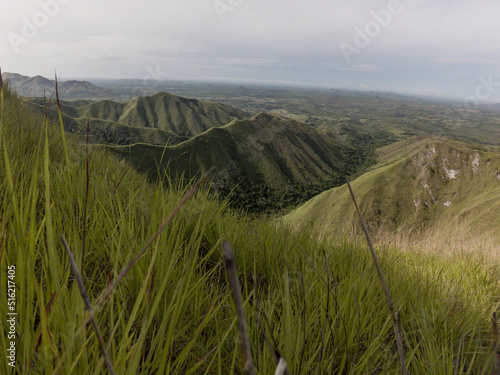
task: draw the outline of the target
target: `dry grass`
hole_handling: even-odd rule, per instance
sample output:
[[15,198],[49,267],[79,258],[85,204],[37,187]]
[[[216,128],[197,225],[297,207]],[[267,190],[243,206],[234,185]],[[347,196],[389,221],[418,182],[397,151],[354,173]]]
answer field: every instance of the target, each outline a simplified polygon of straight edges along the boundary
[[[472,229],[469,225],[460,224],[448,230],[439,225],[423,233],[408,232],[403,228],[394,233],[383,229],[379,229],[375,236],[376,242],[379,246],[387,246],[396,247],[402,250],[427,254],[435,254],[447,257],[464,256],[476,258],[484,258],[495,263],[500,264],[500,243],[498,239],[490,234],[483,234]],[[350,234],[355,237],[359,235],[354,231]]]

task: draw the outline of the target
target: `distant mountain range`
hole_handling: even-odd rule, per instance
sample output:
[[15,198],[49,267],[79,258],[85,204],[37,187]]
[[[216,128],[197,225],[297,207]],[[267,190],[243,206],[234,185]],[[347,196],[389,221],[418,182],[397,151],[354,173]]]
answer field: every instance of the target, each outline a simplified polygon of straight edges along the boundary
[[[2,78],[9,83],[10,87],[20,95],[30,97],[55,97],[55,80],[50,80],[41,76],[30,77],[14,73],[3,73]],[[93,97],[101,97],[110,93],[109,90],[96,86],[89,82],[85,81],[70,80],[68,81],[62,81],[58,82],[59,94],[61,98],[69,99],[73,99]]]
[[[155,145],[177,144],[203,132],[213,127],[220,127],[236,119],[242,119],[248,117],[247,113],[231,106],[219,103],[185,98],[165,93],[159,93],[152,96],[136,98],[128,102],[122,103],[107,100],[99,101],[84,100],[74,101],[61,101],[61,107],[67,129],[73,132],[85,132],[87,120],[91,121],[90,132],[93,143],[99,143],[121,145],[139,143],[144,143]],[[31,101],[39,110],[43,110],[45,105],[43,99],[32,99]],[[50,111],[53,117],[57,117],[55,102],[50,103]]]

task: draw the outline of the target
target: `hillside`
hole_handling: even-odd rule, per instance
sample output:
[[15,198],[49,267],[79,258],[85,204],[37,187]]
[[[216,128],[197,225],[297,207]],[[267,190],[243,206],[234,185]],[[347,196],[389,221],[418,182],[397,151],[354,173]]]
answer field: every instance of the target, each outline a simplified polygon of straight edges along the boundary
[[[374,232],[385,230],[393,233],[398,230],[423,232],[437,226],[444,230],[459,225],[464,225],[476,233],[488,233],[495,236],[499,235],[497,221],[500,210],[500,149],[496,147],[476,146],[458,141],[436,138],[413,138],[386,146],[378,150],[379,163],[354,181],[352,185],[365,218]],[[323,235],[328,236],[351,231],[353,223],[359,223],[347,186],[343,185],[320,194],[283,218],[299,227],[307,226],[319,231]]]
[[[2,76],[4,80],[8,81],[11,88],[20,95],[28,97],[55,97],[55,81],[43,77],[38,75],[33,77],[26,76],[15,73],[3,73]],[[59,95],[63,98],[69,99],[73,99],[95,97],[101,97],[111,93],[109,90],[96,86],[87,81],[68,80],[70,81],[62,81],[58,82]]]
[[296,185],[331,186],[339,181],[345,167],[345,159],[340,148],[329,138],[318,134],[306,124],[280,116],[261,113],[247,120],[235,120],[227,125],[219,128],[213,128],[187,141],[172,147],[156,147],[143,144],[139,144],[123,147],[110,147],[110,149],[128,158],[140,170],[157,175],[156,165],[160,165],[162,169],[166,169],[171,177],[178,178],[182,175],[188,180],[197,175],[200,171],[215,167],[215,177],[214,182],[219,188],[230,187],[241,182],[249,187],[257,185],[267,185],[281,191],[291,188]]
[[130,160],[137,169],[156,177],[166,172],[174,181],[181,179],[188,181],[204,170],[214,167],[212,188],[223,198],[229,196],[232,206],[255,212],[275,212],[291,206],[295,206],[323,191],[342,182],[342,176],[349,174],[359,167],[364,158],[349,158],[356,152],[339,144],[332,138],[318,134],[307,124],[280,116],[261,113],[249,119],[234,121],[220,128],[214,128],[175,146],[163,147],[140,144],[128,146],[109,146],[109,149]]
[[[244,355],[240,350],[237,317],[221,248],[226,241],[233,247],[253,361],[259,374],[275,374],[277,353],[286,360],[289,374],[370,374],[387,375],[401,373],[389,312],[375,269],[365,247],[341,239],[319,242],[308,229],[296,232],[265,217],[249,216],[215,200],[204,183],[191,197],[185,194],[190,187],[151,183],[127,163],[99,146],[83,149],[80,142],[8,91],[3,92],[0,80],[0,264],[0,282],[9,294],[0,307],[1,314],[10,318],[0,321],[0,349],[7,360],[0,361],[1,374],[108,374],[102,352],[108,353],[109,366],[117,374],[244,374]],[[404,339],[406,362],[409,374],[465,375],[494,373],[492,349],[495,343],[491,327],[492,312],[498,312],[499,269],[498,258],[484,258],[481,253],[456,254],[452,257],[384,248],[379,259],[395,302]],[[481,174],[488,159],[480,159],[477,173]],[[82,295],[86,295],[93,312],[88,314]],[[276,126],[287,119],[270,118]],[[387,163],[391,162],[391,149],[386,150]],[[87,292],[80,294],[78,279]],[[216,134],[227,129],[213,129],[208,132]],[[69,254],[73,254],[75,265],[71,267]]]
[[185,98],[166,93],[161,93],[148,97],[138,97],[127,103],[120,115],[117,121],[129,125],[139,127],[149,127],[158,128],[182,136],[190,137],[201,133],[213,127],[218,127],[226,124],[235,119],[242,119],[248,116],[246,113],[240,110],[225,104],[218,103]]
[[[145,143],[155,145],[175,144],[199,134],[213,127],[219,127],[228,123],[235,119],[242,119],[248,116],[245,112],[225,104],[185,98],[165,93],[159,93],[153,96],[139,97],[125,103],[115,102],[110,100],[94,101],[89,100],[69,101],[61,101],[61,109],[64,116],[67,129],[75,132],[86,128],[88,118],[92,123],[90,130],[94,143],[115,144],[119,145],[137,143]],[[42,111],[45,105],[42,99],[33,99],[29,101],[38,106]],[[57,117],[57,109],[53,101],[50,108],[53,119]]]

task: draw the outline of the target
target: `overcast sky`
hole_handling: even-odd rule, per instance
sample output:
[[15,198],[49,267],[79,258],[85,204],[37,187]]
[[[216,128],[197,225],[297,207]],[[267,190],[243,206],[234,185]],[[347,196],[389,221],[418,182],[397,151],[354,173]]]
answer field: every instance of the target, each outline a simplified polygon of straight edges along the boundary
[[500,100],[500,1],[492,0],[246,0],[3,0],[0,14],[0,66],[3,71],[52,77],[56,68],[62,79],[80,77],[121,78],[154,78],[249,81],[253,82],[309,84],[330,87],[363,88],[407,92],[478,96],[482,99]]

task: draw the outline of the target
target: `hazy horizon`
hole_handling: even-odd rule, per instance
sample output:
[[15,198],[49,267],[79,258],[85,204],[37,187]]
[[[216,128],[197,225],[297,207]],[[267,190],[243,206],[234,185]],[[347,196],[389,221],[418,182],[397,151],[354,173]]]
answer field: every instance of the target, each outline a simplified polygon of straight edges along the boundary
[[75,0],[39,0],[31,3],[25,0],[4,5],[0,20],[0,66],[4,72],[13,72],[30,76],[41,75],[50,79],[56,69],[61,79],[81,78],[98,79],[150,79],[295,86],[373,90],[447,97],[461,97],[470,101],[500,101],[500,51],[494,47],[500,34],[500,25],[495,17],[500,11],[500,3],[489,0],[470,1],[462,0],[401,0],[348,2],[315,0],[306,3],[295,0],[273,2],[234,0],[203,1],[199,0],[137,3],[129,1],[103,3],[93,0],[82,3]]

